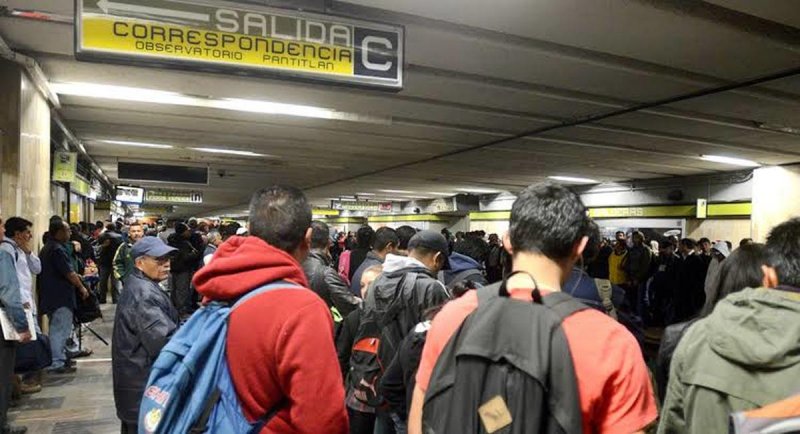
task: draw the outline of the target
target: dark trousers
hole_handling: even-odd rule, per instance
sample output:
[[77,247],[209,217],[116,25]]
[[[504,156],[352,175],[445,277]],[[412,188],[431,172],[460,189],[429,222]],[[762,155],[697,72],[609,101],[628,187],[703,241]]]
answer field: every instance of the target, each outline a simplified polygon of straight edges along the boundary
[[130,424],[132,423],[121,422],[121,426],[120,433],[123,434],[138,434],[138,425],[135,423]]
[[98,291],[98,299],[100,303],[106,303],[107,299],[107,294],[111,291],[112,303],[116,304],[118,299],[119,294],[116,287],[116,281],[113,276],[113,268],[109,267],[99,266],[98,269],[99,276]]
[[174,305],[180,314],[187,314],[192,312],[193,295],[192,293],[191,280],[194,274],[190,271],[184,271],[182,272],[172,273],[170,277],[171,298]]
[[348,407],[347,409],[349,417],[350,427],[350,434],[373,434],[375,427],[376,415],[373,413],[367,413],[354,410]]
[[0,430],[3,430],[7,425],[7,414],[10,404],[13,386],[12,377],[14,374],[16,343],[12,341],[7,341],[0,338]]

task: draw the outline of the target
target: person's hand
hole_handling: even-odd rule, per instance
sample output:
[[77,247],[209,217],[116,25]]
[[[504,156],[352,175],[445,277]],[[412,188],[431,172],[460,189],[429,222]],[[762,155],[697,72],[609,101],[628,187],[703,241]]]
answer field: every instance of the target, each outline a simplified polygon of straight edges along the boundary
[[32,251],[31,245],[33,240],[29,239],[25,240],[19,244],[20,249],[27,255],[31,255]]
[[89,297],[89,293],[86,287],[82,287],[80,290],[80,295],[83,300],[87,299]]
[[24,332],[19,333],[19,342],[22,343],[27,343],[31,341],[32,339],[32,335],[30,331],[29,330]]

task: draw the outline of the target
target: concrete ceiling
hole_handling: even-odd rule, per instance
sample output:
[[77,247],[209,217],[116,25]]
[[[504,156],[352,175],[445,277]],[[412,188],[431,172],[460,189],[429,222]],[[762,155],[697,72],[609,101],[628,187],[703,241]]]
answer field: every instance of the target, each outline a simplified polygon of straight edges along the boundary
[[[747,158],[767,165],[800,162],[800,76],[795,75],[729,90],[733,85],[789,71],[800,72],[800,5],[794,0],[731,1],[587,0],[403,0],[333,0],[330,12],[406,26],[406,72],[404,89],[398,93],[232,75],[78,62],[74,59],[72,25],[10,18],[0,18],[0,34],[12,48],[37,58],[51,82],[88,82],[166,90],[201,96],[256,99],[329,108],[378,118],[381,122],[323,120],[62,96],[61,116],[113,181],[118,160],[209,166],[212,174],[203,205],[179,210],[197,215],[219,210],[242,209],[254,188],[278,182],[300,186],[321,206],[331,197],[371,192],[376,198],[405,199],[466,191],[514,190],[552,175],[572,175],[608,181],[710,173],[737,168],[698,159],[708,154]],[[9,7],[73,15],[71,0],[7,0]],[[262,159],[205,154],[186,149],[191,146],[211,146],[270,154]],[[173,144],[176,149],[162,150],[116,146],[97,142],[106,139]],[[794,127],[794,133],[776,130]]]

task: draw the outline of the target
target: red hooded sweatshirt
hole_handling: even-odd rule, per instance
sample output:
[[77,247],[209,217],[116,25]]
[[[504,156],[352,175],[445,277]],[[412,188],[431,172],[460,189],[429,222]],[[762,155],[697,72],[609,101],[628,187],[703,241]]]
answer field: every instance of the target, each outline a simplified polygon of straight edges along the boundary
[[[349,432],[347,415],[345,410],[343,383],[334,344],[332,317],[325,303],[311,289],[274,289],[248,300],[230,315],[227,342],[227,358],[233,382],[247,418],[252,422],[266,414],[284,398],[288,402],[261,432],[272,434],[344,434]],[[193,282],[199,293],[211,300],[228,300],[239,297],[263,285],[282,280],[309,287],[301,265],[290,255],[255,237],[233,237],[219,247],[212,261],[196,273]]]

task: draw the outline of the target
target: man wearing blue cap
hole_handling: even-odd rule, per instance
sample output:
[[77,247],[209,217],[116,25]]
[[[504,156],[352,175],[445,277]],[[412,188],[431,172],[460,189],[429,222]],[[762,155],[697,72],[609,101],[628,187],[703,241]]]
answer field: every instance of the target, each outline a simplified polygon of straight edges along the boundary
[[115,319],[112,344],[112,367],[114,396],[118,416],[122,422],[122,433],[137,433],[137,419],[140,403],[152,364],[177,328],[179,316],[170,299],[160,288],[159,283],[169,277],[171,256],[176,249],[165,244],[160,238],[148,236],[141,239],[131,248],[131,256],[134,262],[134,268],[124,281],[125,290],[120,297]]

